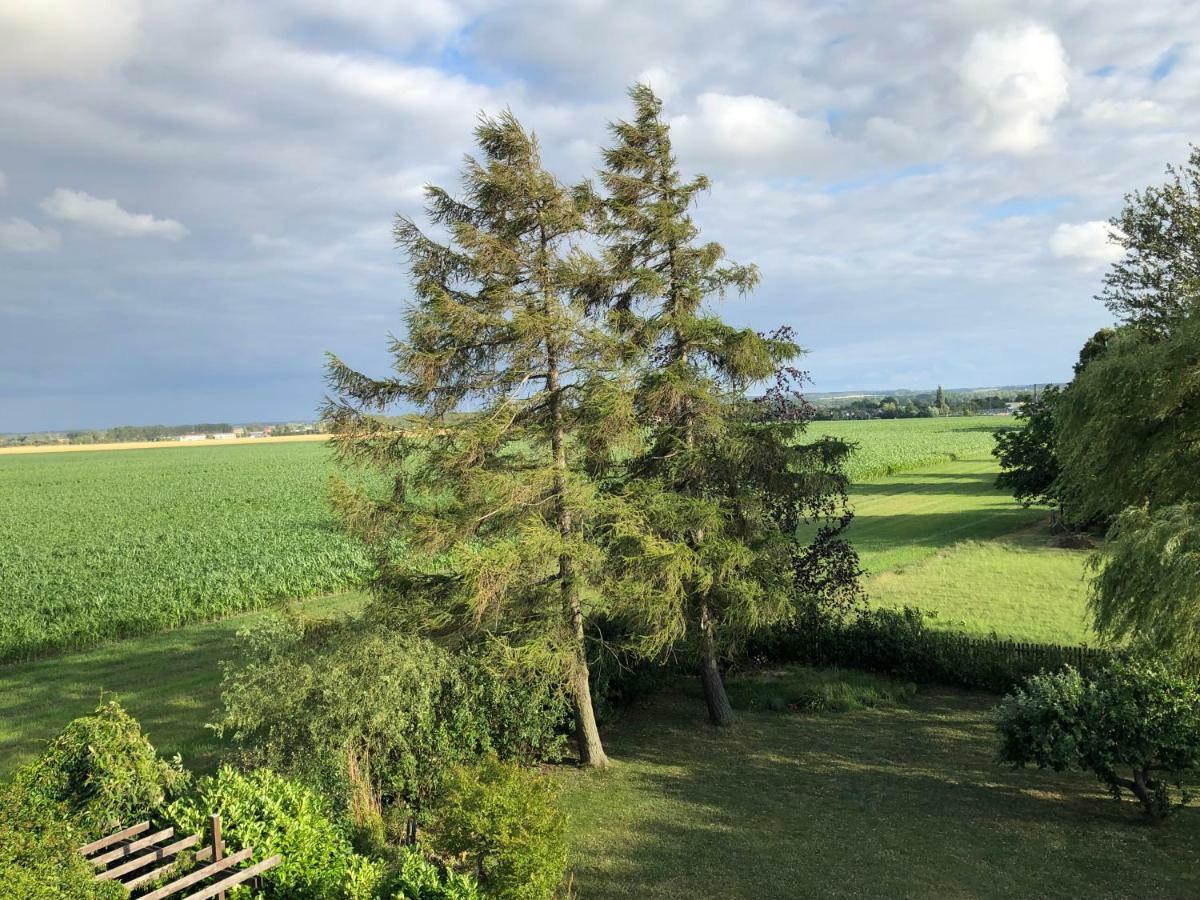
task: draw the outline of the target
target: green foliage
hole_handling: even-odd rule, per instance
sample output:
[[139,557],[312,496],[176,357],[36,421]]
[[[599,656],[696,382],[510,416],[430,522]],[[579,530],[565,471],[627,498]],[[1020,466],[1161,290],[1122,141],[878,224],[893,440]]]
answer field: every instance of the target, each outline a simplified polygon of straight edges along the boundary
[[1071,518],[1078,521],[1109,520],[1129,506],[1157,506],[1200,500],[1200,386],[1200,314],[1177,321],[1170,335],[1153,341],[1137,330],[1124,329],[1111,341],[1105,353],[1092,361],[1062,394],[1056,408],[1056,450],[1061,471],[1055,490],[1061,495]]
[[389,886],[389,896],[394,900],[482,900],[484,894],[475,879],[467,875],[445,870],[426,860],[418,848],[411,847],[400,850],[401,857],[396,872]]
[[85,833],[94,838],[123,824],[129,824],[161,811],[169,800],[186,786],[188,778],[177,757],[172,763],[160,758],[136,721],[114,700],[100,705],[94,713],[73,720],[24,773],[23,782],[32,797],[47,804],[62,804],[70,818]]
[[933,628],[926,613],[909,607],[900,610],[885,608],[859,610],[848,616],[811,614],[750,643],[746,651],[749,658],[778,664],[796,662],[823,667],[837,666],[864,669],[904,681],[947,684],[1001,693],[1012,689],[1026,678],[1045,669],[1057,669],[1069,664],[1090,669],[1107,662],[1109,653],[1084,648],[1053,645],[1015,644],[1008,641],[974,638]]
[[1055,451],[1055,406],[1060,395],[1059,389],[1051,386],[1046,388],[1037,398],[1026,402],[1015,416],[1024,423],[1016,429],[997,431],[994,436],[996,444],[991,453],[999,460],[1002,471],[995,484],[1010,491],[1017,500],[1027,507],[1033,504],[1058,505],[1059,499],[1053,487],[1060,471]]
[[1126,195],[1123,212],[1111,221],[1116,242],[1126,250],[1124,258],[1112,266],[1104,281],[1104,288],[1099,298],[1117,315],[1140,331],[1156,337],[1170,334],[1181,320],[1196,314],[1200,295],[1200,148],[1193,145],[1187,162],[1181,166],[1168,166],[1166,183]]
[[1134,506],[1120,514],[1109,530],[1103,553],[1092,560],[1097,573],[1091,587],[1090,606],[1097,628],[1114,640],[1133,643],[1151,651],[1174,656],[1194,671],[1200,668],[1200,503],[1187,503],[1152,509]]
[[1054,674],[1036,676],[1006,699],[997,714],[1001,741],[1000,758],[1016,767],[1031,765],[1058,771],[1079,770],[1093,772],[1118,799],[1123,788],[1134,793],[1146,814],[1159,819],[1188,798],[1184,782],[1200,765],[1200,688],[1194,680],[1180,676],[1157,661],[1115,661],[1088,680],[1072,669]]
[[788,667],[748,672],[729,679],[727,684],[730,701],[736,709],[802,712],[844,712],[902,704],[916,694],[916,684],[888,680],[859,671],[834,669],[816,669],[808,667]]
[[263,875],[268,895],[303,900],[332,900],[346,896],[348,884],[359,891],[373,889],[382,879],[355,854],[345,830],[336,824],[329,802],[308,787],[262,768],[245,774],[223,765],[215,776],[199,779],[192,795],[173,802],[167,812],[181,833],[204,832],[210,814],[220,814],[223,838],[231,853],[252,846],[254,862],[276,854],[282,855],[281,863]]
[[348,807],[359,823],[368,826],[381,809],[398,803],[419,814],[424,810],[449,767],[491,751],[514,759],[556,758],[562,745],[558,731],[566,712],[560,683],[551,675],[495,668],[481,647],[450,652],[426,640],[399,635],[374,608],[358,621],[320,625],[307,631],[294,621],[273,617],[248,633],[247,662],[226,672],[220,729],[243,747],[248,762],[299,775],[319,784]]
[[553,781],[528,769],[490,757],[473,766],[459,766],[451,773],[429,845],[458,867],[476,876],[487,896],[512,900],[546,900],[555,896],[563,880],[568,858],[566,819],[558,805],[558,793]]
[[128,892],[113,882],[94,882],[95,869],[75,849],[90,838],[74,825],[71,813],[65,804],[48,799],[40,787],[30,784],[31,769],[24,769],[10,783],[0,786],[0,896],[24,900],[115,900],[128,896]]
[[0,594],[6,601],[0,624],[0,662],[84,646],[116,638],[150,633],[262,606],[275,599],[317,595],[365,582],[371,563],[361,548],[339,531],[324,497],[329,470],[328,450],[319,442],[281,445],[133,450],[0,456]]

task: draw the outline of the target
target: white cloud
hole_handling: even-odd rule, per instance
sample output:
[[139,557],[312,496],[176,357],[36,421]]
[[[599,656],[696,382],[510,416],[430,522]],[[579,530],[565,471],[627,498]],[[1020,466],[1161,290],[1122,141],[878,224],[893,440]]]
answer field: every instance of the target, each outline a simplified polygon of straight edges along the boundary
[[0,75],[46,75],[54,77],[80,76],[102,71],[127,59],[134,47],[141,4],[135,0],[89,0],[85,4],[75,0],[7,0],[0,3]]
[[666,68],[659,66],[652,66],[639,73],[635,80],[636,82],[649,85],[661,100],[667,101],[678,92],[679,84],[678,79]]
[[15,217],[0,221],[0,248],[15,252],[31,253],[56,249],[60,244],[60,237],[57,231],[50,229],[42,229],[24,219]]
[[1104,221],[1095,220],[1077,224],[1064,223],[1059,225],[1051,235],[1049,244],[1052,255],[1061,258],[1076,259],[1089,266],[1098,266],[1114,262],[1122,257],[1123,251],[1119,245],[1111,241],[1109,235],[1113,230],[1109,223]]
[[4,193],[7,187],[7,177],[3,170],[0,170],[0,194]]
[[172,219],[159,219],[148,213],[131,213],[122,208],[115,200],[96,198],[84,192],[58,188],[42,202],[41,207],[51,217],[80,224],[119,237],[155,236],[174,241],[188,235],[188,229],[179,222]]
[[1069,98],[1069,71],[1065,52],[1057,34],[1043,26],[1027,25],[1016,29],[981,32],[974,36],[960,65],[960,76],[969,96],[976,105],[976,122],[983,130],[984,143],[989,149],[1020,154],[1029,152],[1049,143],[1051,123]]
[[683,148],[706,157],[712,157],[738,165],[794,161],[798,167],[809,161],[801,158],[830,140],[828,125],[824,121],[805,117],[771,99],[753,95],[731,95],[709,92],[697,97],[696,112],[675,118],[672,123],[674,137]]
[[1092,123],[1104,125],[1112,124],[1129,128],[1163,124],[1169,121],[1170,114],[1166,107],[1153,100],[1098,100],[1088,105],[1083,112],[1084,119]]

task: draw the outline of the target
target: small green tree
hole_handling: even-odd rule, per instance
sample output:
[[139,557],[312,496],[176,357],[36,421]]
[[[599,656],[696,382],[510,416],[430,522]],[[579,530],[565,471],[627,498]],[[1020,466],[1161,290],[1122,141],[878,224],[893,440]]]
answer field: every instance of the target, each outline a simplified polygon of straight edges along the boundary
[[944,416],[948,414],[950,410],[943,387],[939,384],[937,387],[935,395],[935,405],[938,415]]
[[1048,386],[1041,394],[1023,404],[1016,417],[1022,424],[1016,428],[997,431],[994,436],[995,444],[991,454],[997,458],[1002,471],[996,478],[996,486],[1009,490],[1025,507],[1038,504],[1059,506],[1061,502],[1054,489],[1059,470],[1055,449],[1055,408],[1060,392],[1054,386]]
[[568,863],[567,821],[559,805],[556,785],[543,774],[491,757],[473,766],[459,766],[449,773],[447,789],[438,810],[438,823],[430,834],[430,847],[455,867],[478,880],[487,896],[509,900],[549,900],[557,895]]
[[[687,641],[696,652],[711,722],[730,725],[734,717],[720,676],[720,658],[743,634],[786,620],[800,602],[817,596],[842,598],[855,592],[858,559],[839,533],[848,520],[842,466],[850,447],[831,438],[803,445],[800,438],[811,409],[793,389],[803,376],[790,365],[801,353],[787,329],[768,336],[726,324],[710,305],[712,300],[751,290],[759,279],[757,268],[728,262],[720,244],[702,242],[689,210],[709,183],[702,175],[685,181],[677,166],[660,101],[645,84],[633,87],[634,118],[611,125],[613,145],[604,151],[600,198],[587,193],[605,249],[605,266],[592,286],[592,299],[640,373],[633,391],[633,410],[647,440],[608,477],[610,513],[602,531],[607,542],[610,579],[606,586],[615,606],[640,626],[638,649],[652,655]],[[812,519],[820,520],[819,538],[806,545],[797,540],[797,529]],[[749,387],[773,383],[762,403],[748,401]]]
[[[606,759],[592,708],[584,641],[586,619],[605,598],[584,592],[600,558],[588,526],[597,498],[588,463],[625,439],[633,426],[627,392],[611,376],[615,364],[606,334],[589,320],[580,292],[596,265],[583,250],[585,220],[574,196],[542,167],[537,140],[507,113],[482,120],[475,132],[481,156],[466,160],[461,200],[438,188],[427,189],[430,220],[448,234],[443,243],[406,218],[396,220],[396,241],[409,257],[416,299],[406,315],[407,337],[393,342],[395,378],[371,379],[331,357],[328,375],[337,394],[323,415],[342,458],[374,464],[391,476],[393,489],[383,498],[341,486],[336,497],[346,522],[376,550],[380,574],[374,591],[405,615],[408,628],[449,641],[480,633],[498,639],[496,646],[530,664],[560,672],[573,697],[580,754],[585,765],[605,765]],[[422,411],[419,427],[402,433],[380,415],[396,402],[408,402]]]
[[1085,679],[1073,669],[1036,676],[1005,699],[996,716],[1001,739],[1000,758],[1018,768],[1029,764],[1058,771],[1077,770],[1093,772],[1118,799],[1123,789],[1133,793],[1147,815],[1161,819],[1177,804],[1188,800],[1183,781],[1200,766],[1200,690],[1195,681],[1171,672],[1161,663],[1144,661],[1118,662],[1113,663],[1093,679]]

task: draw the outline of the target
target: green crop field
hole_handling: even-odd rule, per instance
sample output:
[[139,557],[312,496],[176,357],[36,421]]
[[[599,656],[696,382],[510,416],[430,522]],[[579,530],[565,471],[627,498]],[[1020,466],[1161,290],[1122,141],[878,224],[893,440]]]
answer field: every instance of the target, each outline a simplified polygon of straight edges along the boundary
[[341,590],[363,582],[371,570],[364,552],[338,530],[327,504],[328,452],[321,443],[295,443],[270,446],[93,452],[0,456],[0,662],[92,644],[103,640],[158,631],[260,607],[273,599],[310,596]]
[[1014,427],[1015,421],[1009,417],[978,416],[968,417],[850,421],[817,421],[809,426],[808,433],[812,435],[828,435],[856,443],[858,447],[849,464],[848,473],[854,482],[877,476],[898,473],[952,460],[988,458],[994,444],[993,435],[997,429]]

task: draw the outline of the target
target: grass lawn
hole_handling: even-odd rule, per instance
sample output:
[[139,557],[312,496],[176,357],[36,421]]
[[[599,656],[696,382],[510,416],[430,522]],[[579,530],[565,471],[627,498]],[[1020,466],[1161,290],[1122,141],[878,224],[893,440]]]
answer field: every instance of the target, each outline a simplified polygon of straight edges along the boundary
[[[181,753],[188,768],[203,774],[215,768],[220,747],[212,732],[204,727],[220,702],[220,661],[236,656],[237,632],[263,613],[251,613],[147,637],[114,642],[89,651],[35,661],[0,666],[0,779],[39,753],[43,743],[57,734],[69,721],[94,709],[103,695],[115,695],[140,722],[157,748],[165,755]],[[326,617],[359,609],[366,595],[351,593],[297,603],[296,608],[306,615]]]
[[859,551],[865,570],[874,574],[909,565],[964,540],[986,540],[1003,536],[1046,519],[1045,509],[1024,509],[1008,494],[994,487],[997,463],[989,457],[943,462],[915,472],[879,477],[851,485],[850,497],[856,514],[847,534]]
[[607,772],[560,771],[572,823],[575,888],[584,900],[611,898],[984,897],[1196,897],[1200,891],[1200,810],[1186,809],[1164,827],[1145,825],[1132,801],[1116,804],[1090,776],[1010,770],[994,761],[995,741],[988,716],[994,697],[925,688],[909,704],[842,713],[741,712],[738,727],[725,733],[706,726],[703,702],[685,692],[660,695],[606,731],[606,746],[614,761]]
[[1086,563],[1089,551],[1054,549],[1045,545],[1049,535],[1040,526],[1048,518],[1045,509],[1025,509],[993,485],[998,465],[989,457],[942,462],[920,471],[879,477],[851,486],[855,517],[847,534],[858,550],[868,577],[864,583],[872,604],[897,607],[912,606],[936,613],[935,626],[983,636],[993,633],[1013,640],[1072,644],[1097,642],[1086,616]]
[[910,566],[878,573],[864,583],[875,604],[918,607],[936,613],[935,626],[983,637],[994,633],[1011,640],[1066,644],[1097,643],[1086,609],[1087,590],[1086,567],[1087,551],[1048,548],[1044,529],[1028,529],[990,541],[964,541]]

